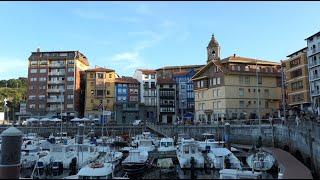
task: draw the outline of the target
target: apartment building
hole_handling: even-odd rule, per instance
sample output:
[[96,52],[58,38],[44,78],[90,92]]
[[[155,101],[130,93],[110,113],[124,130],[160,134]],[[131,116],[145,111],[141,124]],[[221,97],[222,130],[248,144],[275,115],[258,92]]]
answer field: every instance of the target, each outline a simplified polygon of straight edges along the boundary
[[144,104],[145,108],[145,109],[143,113],[144,114],[144,118],[148,121],[155,122],[157,119],[156,110],[157,110],[156,106],[157,100],[156,86],[157,82],[157,77],[156,72],[155,70],[147,69],[137,69],[132,77],[136,79],[140,82],[140,102]]
[[136,79],[129,77],[122,76],[121,78],[116,78],[115,83],[115,104],[114,104],[116,112],[115,116],[116,118],[116,122],[120,124],[122,124],[133,123],[135,119],[136,120],[140,119],[141,121],[143,118],[143,104],[140,103],[140,82]]
[[176,95],[177,95],[176,86],[176,82],[171,78],[158,78],[157,81],[157,112],[158,122],[160,123],[169,124],[173,124],[177,122]]
[[307,50],[308,68],[309,76],[310,92],[312,109],[320,115],[320,32],[318,32],[305,39],[307,42]]
[[287,101],[289,106],[294,109],[296,108],[300,110],[306,110],[310,107],[311,103],[310,98],[310,94],[309,77],[308,68],[307,51],[307,47],[304,48],[299,50],[287,56],[288,58],[290,58],[285,61],[284,61],[286,69],[285,71],[286,81],[287,93],[288,97]]
[[220,60],[220,48],[213,36],[207,48],[208,56],[207,65],[195,74],[192,79],[194,84],[195,102],[195,118],[196,122],[209,123],[213,121],[223,119],[233,119],[256,118],[265,116],[276,113],[279,107],[281,96],[281,84],[280,63],[273,62],[237,56],[235,55]]
[[102,115],[102,111],[109,111],[111,114],[109,120],[114,120],[114,116],[115,112],[114,108],[115,98],[115,80],[119,77],[113,69],[110,69],[98,67],[97,68],[89,69],[85,71],[86,86],[85,95],[85,117],[92,119],[93,118],[98,118]]
[[175,72],[173,74],[173,79],[176,83],[177,89],[177,100],[176,98],[177,104],[177,115],[179,120],[183,120],[185,122],[192,122],[194,118],[194,99],[193,84],[192,77],[195,75],[196,71],[195,69],[191,69],[187,71]]
[[39,47],[36,52],[32,52],[30,57],[28,58],[29,62],[28,71],[28,88],[27,111],[31,113],[34,116],[60,116],[62,110],[62,115],[64,119],[69,119],[76,116],[82,116],[83,114],[84,95],[82,94],[84,86],[83,79],[84,71],[89,68],[89,63],[85,55],[78,51],[53,51],[41,52]]

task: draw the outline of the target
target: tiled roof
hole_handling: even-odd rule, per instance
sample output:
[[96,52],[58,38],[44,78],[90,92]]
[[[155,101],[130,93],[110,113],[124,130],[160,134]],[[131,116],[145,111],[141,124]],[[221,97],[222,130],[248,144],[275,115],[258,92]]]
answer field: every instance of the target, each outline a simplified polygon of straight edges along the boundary
[[179,72],[174,72],[171,74],[176,75],[185,75],[189,72],[187,71],[181,71]]
[[176,82],[171,78],[158,78],[157,80],[157,84],[175,84]]
[[299,50],[294,52],[287,56],[285,57],[290,57],[295,54],[298,53],[302,52],[307,50],[307,47],[305,47]]
[[320,31],[310,36],[305,39],[306,40],[311,39],[309,38],[313,37],[317,35],[320,35]]
[[165,70],[176,69],[180,69],[181,68],[182,69],[191,68],[189,69],[193,68],[197,68],[205,66],[206,65],[185,65],[181,66],[167,66],[160,68],[156,69],[156,71],[163,70],[164,69]]
[[140,83],[137,79],[130,77],[126,77],[124,76],[120,78],[116,78],[115,81],[116,83],[120,83],[133,84],[139,84]]
[[89,69],[85,71],[87,72],[113,72],[115,71],[111,69],[103,68],[99,67],[100,68]]
[[256,64],[257,63],[261,65],[280,65],[280,63],[279,62],[275,62],[262,60],[250,58],[243,57],[237,56],[230,56],[221,60],[221,63],[228,63],[232,62],[239,63]]
[[136,69],[140,71],[144,74],[156,74],[156,70],[146,69]]

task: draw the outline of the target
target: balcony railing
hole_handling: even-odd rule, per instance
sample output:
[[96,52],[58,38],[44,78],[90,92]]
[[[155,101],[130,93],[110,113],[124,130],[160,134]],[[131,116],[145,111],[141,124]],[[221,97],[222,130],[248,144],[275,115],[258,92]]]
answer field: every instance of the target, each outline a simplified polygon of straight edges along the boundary
[[49,75],[53,75],[58,76],[63,75],[64,77],[65,73],[66,72],[49,72]]
[[49,98],[48,97],[47,102],[64,102],[64,98]]
[[50,80],[49,79],[48,84],[63,84],[66,82],[63,80]]
[[[61,108],[59,107],[50,107],[45,109],[48,111],[61,111]],[[63,106],[62,109],[63,110],[64,110]]]
[[61,64],[58,63],[56,64],[50,64],[50,67],[65,67],[65,64],[63,63],[59,63]]
[[54,93],[58,93],[66,91],[63,89],[48,89],[47,92],[51,93],[49,92]]

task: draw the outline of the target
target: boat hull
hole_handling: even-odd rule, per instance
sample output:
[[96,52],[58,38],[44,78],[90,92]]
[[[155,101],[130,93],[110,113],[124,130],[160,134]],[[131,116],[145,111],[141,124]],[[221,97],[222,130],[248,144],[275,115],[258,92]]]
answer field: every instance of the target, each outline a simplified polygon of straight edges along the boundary
[[128,175],[132,175],[139,174],[143,173],[146,168],[146,162],[144,163],[126,163],[122,164],[122,166],[125,172],[127,172]]

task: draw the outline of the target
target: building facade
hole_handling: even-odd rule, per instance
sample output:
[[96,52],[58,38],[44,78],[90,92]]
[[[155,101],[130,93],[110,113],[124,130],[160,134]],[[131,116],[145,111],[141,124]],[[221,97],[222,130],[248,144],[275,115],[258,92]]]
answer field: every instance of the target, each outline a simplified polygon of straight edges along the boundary
[[137,79],[140,83],[140,102],[144,105],[145,109],[143,113],[144,115],[144,119],[151,122],[156,122],[157,118],[156,109],[157,111],[156,105],[157,107],[157,93],[156,89],[157,79],[156,71],[155,70],[145,69],[137,69],[134,74],[133,78]]
[[307,38],[306,37],[307,45],[307,54],[308,64],[309,80],[311,96],[312,109],[320,115],[320,32],[319,32],[315,34]]
[[41,52],[38,48],[37,51],[32,53],[29,58],[28,77],[28,88],[27,111],[31,113],[34,116],[61,116],[61,110],[64,120],[83,115],[84,96],[83,91],[84,79],[83,81],[84,72],[89,66],[86,56],[78,51],[61,51]]
[[173,73],[188,71],[192,70],[190,69],[195,69],[197,71],[203,67],[205,66],[203,65],[184,65],[182,66],[168,66],[162,67],[158,69],[156,69],[157,74],[157,78],[173,78]]
[[88,119],[98,118],[102,115],[102,111],[109,111],[111,114],[109,120],[114,120],[114,116],[115,112],[114,108],[115,98],[115,80],[119,77],[116,73],[115,70],[103,68],[96,68],[92,69],[85,70],[86,87],[85,94],[85,117],[90,118]]
[[288,99],[287,100],[288,105],[292,108],[297,108],[300,110],[307,110],[310,106],[311,105],[310,96],[309,75],[308,71],[307,48],[307,47],[304,48],[291,54],[286,57],[290,58],[285,61],[285,69],[286,83]]
[[173,124],[177,122],[177,110],[176,97],[177,93],[176,88],[176,82],[171,78],[158,78],[157,81],[157,113],[158,121],[159,123],[168,124]]
[[138,80],[131,77],[124,77],[124,76],[120,78],[116,78],[115,85],[115,89],[116,95],[115,100],[115,104],[114,104],[116,112],[115,116],[116,118],[116,122],[119,124],[123,124],[132,123],[135,121],[133,120],[143,119],[143,106],[140,102],[140,83]]
[[194,119],[194,99],[193,84],[192,77],[195,75],[196,71],[195,69],[191,69],[187,71],[175,72],[173,74],[173,79],[176,83],[177,89],[177,115],[179,120],[183,120],[183,122],[192,122]]
[[212,59],[207,65],[194,75],[192,79],[194,83],[195,101],[195,120],[198,122],[210,123],[217,120],[226,119],[241,119],[262,117],[278,112],[281,95],[281,86],[280,63],[276,63],[268,61],[264,61],[250,58],[241,57],[234,55],[221,60],[219,56],[220,52],[220,48],[213,36],[207,48],[209,54],[213,51]]

